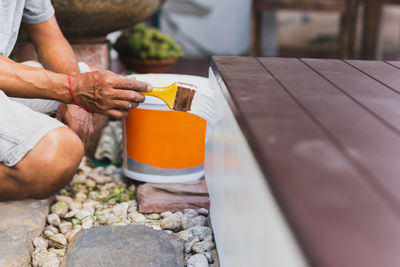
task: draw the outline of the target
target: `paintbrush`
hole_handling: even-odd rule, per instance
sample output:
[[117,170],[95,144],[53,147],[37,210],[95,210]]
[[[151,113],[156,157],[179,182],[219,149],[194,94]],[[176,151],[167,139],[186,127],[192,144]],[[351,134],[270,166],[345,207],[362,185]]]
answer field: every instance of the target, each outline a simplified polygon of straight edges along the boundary
[[146,93],[142,93],[145,95],[152,96],[160,99],[164,101],[168,106],[172,110],[188,112],[201,117],[207,121],[211,121],[212,117],[213,110],[212,103],[213,99],[212,96],[207,95],[199,91],[198,90],[197,86],[191,84],[179,82],[177,82],[165,87],[153,87],[153,91]]

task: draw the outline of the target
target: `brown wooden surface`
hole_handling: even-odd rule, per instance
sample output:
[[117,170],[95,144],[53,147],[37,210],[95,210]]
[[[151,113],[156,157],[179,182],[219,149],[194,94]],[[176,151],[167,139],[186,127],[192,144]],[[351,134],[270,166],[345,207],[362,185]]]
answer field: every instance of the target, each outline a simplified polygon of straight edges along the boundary
[[[400,166],[397,162],[400,154],[399,114],[399,93],[393,89],[395,78],[390,79],[391,86],[386,86],[385,76],[375,78],[371,70],[369,75],[359,70],[364,65],[358,61],[359,68],[352,66],[353,62],[334,60],[323,60],[234,57],[214,57],[212,64],[214,73],[222,78],[223,86],[227,87],[226,97],[231,99],[230,103],[240,126],[283,211],[292,227],[305,254],[312,266],[343,267],[395,267],[400,261],[398,250],[400,246]],[[387,63],[380,62],[390,67],[390,75],[400,77],[399,69]]]

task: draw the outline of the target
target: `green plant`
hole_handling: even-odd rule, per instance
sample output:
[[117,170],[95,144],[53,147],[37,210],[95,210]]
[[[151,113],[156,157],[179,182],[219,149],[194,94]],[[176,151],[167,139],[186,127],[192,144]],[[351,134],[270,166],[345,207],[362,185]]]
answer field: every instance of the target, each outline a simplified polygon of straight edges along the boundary
[[149,28],[142,24],[140,24],[123,31],[121,36],[117,40],[114,47],[119,53],[120,55],[125,56],[143,59],[168,59],[181,58],[183,55],[181,47],[174,39],[167,35],[162,33],[154,28]]

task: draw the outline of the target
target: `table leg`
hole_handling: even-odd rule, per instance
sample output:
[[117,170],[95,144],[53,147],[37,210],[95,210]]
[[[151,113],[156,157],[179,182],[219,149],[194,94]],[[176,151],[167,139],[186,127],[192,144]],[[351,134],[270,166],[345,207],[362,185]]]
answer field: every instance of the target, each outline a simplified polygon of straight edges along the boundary
[[251,42],[250,55],[254,57],[259,55],[260,51],[261,30],[262,19],[261,12],[255,9],[257,8],[253,7],[252,6],[251,26],[251,34],[250,38]]
[[379,35],[380,26],[381,22],[382,6],[383,5],[381,0],[365,0],[364,13],[363,33],[362,54],[362,58],[367,60],[376,59],[377,55],[377,46]]

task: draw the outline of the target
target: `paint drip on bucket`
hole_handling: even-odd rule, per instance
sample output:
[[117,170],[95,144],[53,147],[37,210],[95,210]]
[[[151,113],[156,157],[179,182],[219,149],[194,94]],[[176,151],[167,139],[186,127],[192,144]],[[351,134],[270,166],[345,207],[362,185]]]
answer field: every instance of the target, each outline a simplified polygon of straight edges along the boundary
[[136,109],[131,110],[129,115],[124,122],[124,149],[123,170],[125,175],[133,179],[147,182],[160,183],[181,183],[199,179],[204,176],[204,161],[206,137],[212,129],[214,122],[214,99],[213,94],[208,85],[208,79],[203,77],[186,75],[166,74],[144,74],[135,76],[136,80],[144,81],[158,87],[167,86],[177,81],[196,85],[197,89],[191,106],[191,110],[187,112],[171,111],[163,101],[155,97],[147,96],[145,102],[140,104]]

